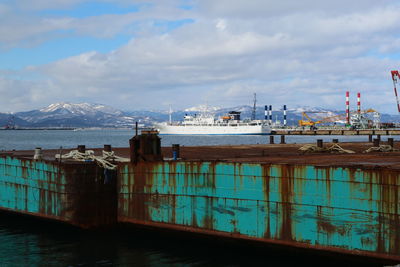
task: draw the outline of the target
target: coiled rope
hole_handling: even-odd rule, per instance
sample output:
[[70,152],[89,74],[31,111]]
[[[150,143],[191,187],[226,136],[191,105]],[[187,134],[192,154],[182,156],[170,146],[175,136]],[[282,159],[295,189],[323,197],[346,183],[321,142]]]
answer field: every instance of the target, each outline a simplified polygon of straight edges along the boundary
[[350,150],[344,149],[340,146],[337,144],[332,145],[331,147],[325,148],[321,148],[315,145],[311,144],[307,144],[299,148],[299,150],[305,153],[321,152],[338,153],[355,153],[354,151]]
[[103,150],[102,152],[102,156],[95,156],[93,150],[86,150],[85,153],[82,153],[77,150],[73,150],[68,153],[63,155],[57,154],[55,156],[56,159],[71,159],[79,161],[91,162],[95,162],[101,167],[106,168],[104,169],[115,170],[117,167],[117,165],[110,162],[125,162],[129,161],[129,159],[121,157],[115,155],[113,151],[109,152]]
[[389,145],[381,145],[378,147],[372,147],[364,151],[363,153],[378,152],[390,152],[399,151],[399,149],[396,149]]

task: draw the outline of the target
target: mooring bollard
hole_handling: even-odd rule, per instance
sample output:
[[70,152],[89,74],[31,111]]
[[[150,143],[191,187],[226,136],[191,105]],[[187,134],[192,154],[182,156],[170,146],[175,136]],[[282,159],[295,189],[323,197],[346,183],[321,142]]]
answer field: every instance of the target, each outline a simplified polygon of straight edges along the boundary
[[392,138],[388,138],[388,145],[391,145],[389,146],[394,147],[394,139]]
[[111,152],[112,150],[112,149],[111,145],[106,144],[105,143],[104,148],[103,150],[107,152]]
[[35,160],[41,160],[42,158],[42,151],[40,147],[36,147],[38,148],[35,148],[34,159]]
[[274,144],[274,136],[272,135],[270,135],[270,144]]
[[85,153],[86,150],[85,145],[78,145],[77,149],[79,151],[77,152],[84,153]]
[[373,140],[373,146],[375,147],[379,147],[380,143],[380,139],[376,138],[374,139]]
[[337,139],[333,139],[332,142],[335,143],[339,143],[339,140]]
[[371,144],[373,141],[373,139],[372,135],[369,135],[369,139],[368,139]]
[[180,145],[178,144],[172,144],[172,152],[173,160],[177,160],[180,156]]
[[323,140],[321,139],[317,139],[317,147],[322,148],[323,146]]
[[285,144],[285,135],[281,135],[280,138],[281,138],[280,143],[281,144]]

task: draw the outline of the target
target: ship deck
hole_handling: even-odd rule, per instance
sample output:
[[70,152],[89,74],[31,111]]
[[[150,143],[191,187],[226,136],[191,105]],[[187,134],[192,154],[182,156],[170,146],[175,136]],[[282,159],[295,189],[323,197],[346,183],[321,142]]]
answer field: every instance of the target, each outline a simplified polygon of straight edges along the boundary
[[[180,146],[180,159],[188,161],[213,161],[258,163],[285,164],[309,164],[321,166],[362,166],[365,168],[385,167],[395,169],[400,169],[400,151],[392,152],[376,152],[364,153],[364,151],[373,146],[372,143],[364,142],[359,142],[355,143],[338,143],[343,149],[354,150],[355,154],[346,154],[322,152],[304,153],[298,149],[306,144],[282,144],[234,145],[204,146]],[[34,150],[23,150],[19,151],[6,151],[0,152],[0,154],[5,154],[12,155],[17,157],[32,158],[34,154]],[[55,154],[60,153],[60,149],[43,150],[43,158],[46,160],[55,160]],[[122,157],[129,158],[129,148],[120,148],[113,148],[115,154]],[[171,160],[172,156],[172,147],[162,147],[162,153],[165,160]],[[94,149],[96,155],[100,155],[102,150],[101,148]],[[61,150],[62,155],[67,153],[74,148]],[[329,147],[333,145],[332,143],[324,143],[324,147]],[[400,149],[400,144],[395,144],[395,148]],[[69,160],[64,160],[65,163]]]

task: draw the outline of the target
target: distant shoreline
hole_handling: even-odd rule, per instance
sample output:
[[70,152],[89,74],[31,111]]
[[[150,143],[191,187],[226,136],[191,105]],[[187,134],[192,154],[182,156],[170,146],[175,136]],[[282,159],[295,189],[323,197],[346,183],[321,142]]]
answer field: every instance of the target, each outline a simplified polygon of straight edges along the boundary
[[95,127],[86,127],[88,128],[82,127],[72,128],[68,127],[62,128],[54,128],[48,127],[50,128],[20,128],[10,129],[0,128],[0,130],[5,131],[25,130],[68,130],[72,131],[91,130],[131,130],[134,128],[127,128],[129,127],[123,128],[111,128],[103,127],[105,128]]

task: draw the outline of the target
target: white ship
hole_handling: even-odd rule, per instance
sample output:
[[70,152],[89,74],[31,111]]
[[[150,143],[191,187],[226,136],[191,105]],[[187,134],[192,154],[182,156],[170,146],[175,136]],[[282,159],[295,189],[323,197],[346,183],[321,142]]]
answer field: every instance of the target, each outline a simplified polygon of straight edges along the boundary
[[203,114],[199,115],[185,115],[183,121],[178,123],[172,123],[171,120],[167,123],[157,124],[156,127],[160,135],[265,135],[270,134],[271,131],[267,121],[261,120],[240,120],[240,112],[232,111],[226,116],[216,119],[212,116]]

